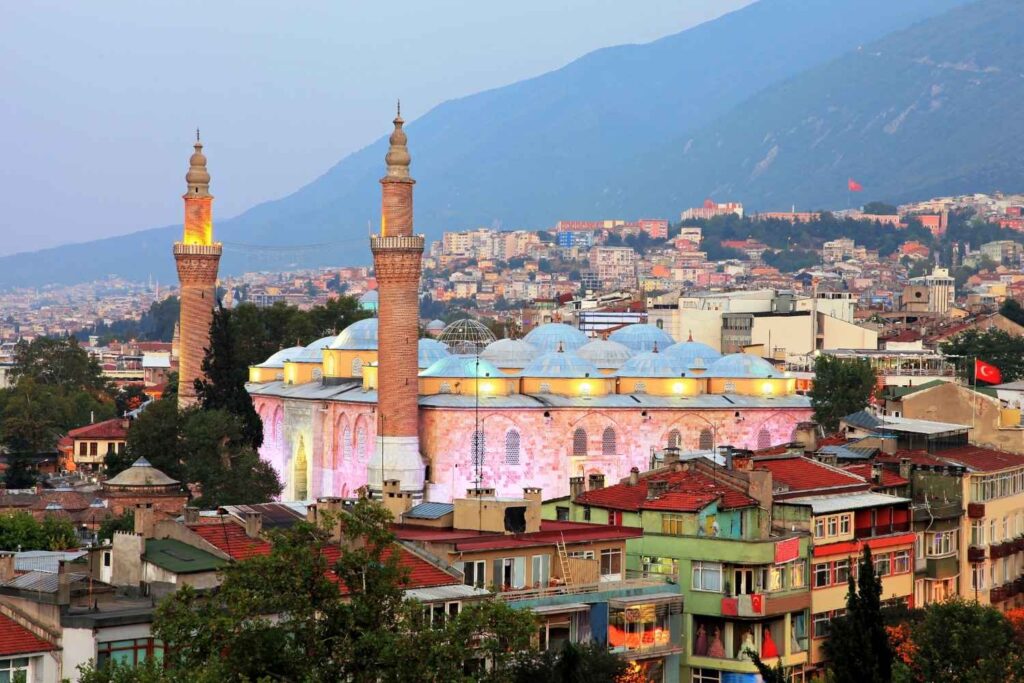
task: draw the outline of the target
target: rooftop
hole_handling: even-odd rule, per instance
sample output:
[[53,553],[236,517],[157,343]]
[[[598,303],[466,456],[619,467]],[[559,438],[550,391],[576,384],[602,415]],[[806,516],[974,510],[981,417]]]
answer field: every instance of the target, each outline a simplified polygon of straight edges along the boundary
[[936,454],[941,458],[952,463],[966,467],[970,472],[992,472],[1010,468],[1024,466],[1024,455],[1018,454],[972,445],[958,447],[943,450]]
[[252,538],[246,535],[244,527],[232,520],[222,519],[218,522],[189,525],[190,530],[235,560],[243,560],[260,555],[269,555],[271,551],[271,544],[262,538]]
[[146,539],[144,559],[148,562],[167,571],[177,574],[184,574],[214,571],[224,566],[226,562],[208,552],[174,539]]
[[459,529],[424,527],[407,524],[393,525],[392,529],[400,540],[414,542],[429,542],[452,545],[456,551],[467,552],[546,546],[550,546],[562,541],[569,545],[600,541],[623,540],[642,536],[642,529],[635,528],[573,522],[542,520],[540,530],[536,532],[515,534]]
[[[874,485],[888,488],[889,487],[905,486],[911,482],[890,469],[884,468],[879,468],[880,482]],[[869,463],[864,463],[844,467],[845,470],[854,474],[860,477],[865,481],[874,484],[873,479],[873,466]]]
[[773,488],[778,492],[797,492],[818,491],[842,489],[854,491],[867,489],[867,483],[857,475],[803,456],[787,456],[781,457],[755,458],[754,468],[771,471],[773,480]]
[[804,505],[811,507],[813,515],[826,514],[843,511],[870,508],[898,504],[910,504],[910,499],[879,493],[867,492],[843,495],[827,495],[792,498],[785,501],[787,504]]
[[94,439],[99,440],[124,440],[127,436],[127,428],[126,421],[120,418],[114,418],[69,430],[68,435],[71,439],[84,440]]
[[0,614],[0,657],[7,657],[51,651],[57,649],[54,645],[38,637],[32,632],[5,615]]
[[[636,484],[620,483],[603,488],[588,491],[577,497],[576,503],[596,507],[635,511],[646,509],[671,510],[686,512],[696,512],[717,500],[721,500],[720,506],[725,509],[755,506],[757,502],[745,494],[695,471],[679,471],[675,472],[659,472],[639,477]],[[667,481],[667,491],[654,499],[648,499],[649,484],[653,481]]]
[[842,421],[851,426],[881,432],[891,432],[919,434],[929,436],[952,433],[970,429],[969,425],[964,425],[917,419],[889,416],[878,417],[865,410],[843,417]]

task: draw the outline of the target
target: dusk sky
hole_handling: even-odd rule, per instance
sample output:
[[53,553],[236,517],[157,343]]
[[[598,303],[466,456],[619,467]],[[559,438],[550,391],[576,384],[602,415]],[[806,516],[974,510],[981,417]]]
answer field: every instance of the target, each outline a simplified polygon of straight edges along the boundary
[[228,218],[259,202],[286,195],[389,130],[396,97],[402,97],[404,117],[413,119],[443,101],[546,72],[601,46],[655,40],[746,4],[751,0],[648,0],[644,2],[521,0],[509,3],[432,0],[428,2],[312,2],[295,4],[259,0],[206,2],[191,0],[164,3],[112,0],[97,2],[40,1],[7,4],[0,32],[1,127],[4,131],[6,160],[0,171],[0,202],[5,210],[0,255],[180,222],[183,180],[195,127],[201,127],[212,174],[216,217]]

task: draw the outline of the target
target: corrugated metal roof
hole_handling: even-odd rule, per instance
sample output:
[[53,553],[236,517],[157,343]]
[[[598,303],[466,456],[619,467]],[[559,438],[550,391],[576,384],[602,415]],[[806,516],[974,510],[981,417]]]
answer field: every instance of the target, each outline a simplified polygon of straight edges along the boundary
[[790,499],[784,502],[799,505],[807,505],[811,507],[813,514],[826,514],[841,511],[883,506],[910,502],[910,499],[879,493],[868,492],[844,495],[810,496]]
[[[59,585],[59,575],[53,572],[32,571],[15,577],[4,584],[5,587],[44,593],[56,593]],[[86,574],[78,573],[68,573],[69,578],[73,582],[86,578]]]
[[266,503],[262,504],[221,506],[220,510],[240,520],[244,519],[244,513],[255,512],[261,515],[262,528],[267,529],[289,527],[295,523],[304,520],[305,516],[290,506],[279,503]]
[[420,503],[404,513],[403,518],[414,519],[438,519],[454,511],[454,505],[450,503],[430,502]]
[[57,574],[60,561],[73,561],[87,555],[87,551],[24,551],[15,553],[15,570],[19,572],[41,571]]
[[456,584],[431,587],[409,589],[405,591],[405,597],[414,599],[424,602],[455,600],[486,597],[491,594],[488,590],[463,584]]

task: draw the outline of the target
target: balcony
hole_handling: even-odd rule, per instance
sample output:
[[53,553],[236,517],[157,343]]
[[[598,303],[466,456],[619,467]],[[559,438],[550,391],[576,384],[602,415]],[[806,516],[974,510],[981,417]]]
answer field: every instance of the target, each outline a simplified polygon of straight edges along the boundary
[[1014,552],[1014,544],[1012,541],[1002,542],[1003,543],[991,544],[989,547],[989,555],[990,559],[998,559],[1006,557]]
[[859,540],[899,533],[905,533],[911,531],[911,524],[909,520],[904,522],[897,522],[872,526],[859,527],[855,527],[854,532],[855,539]]
[[980,519],[985,517],[985,503],[968,503],[967,508],[967,516],[971,519]]
[[784,614],[810,608],[811,594],[809,588],[789,590],[779,594],[766,593],[758,593],[729,597],[722,597],[721,602],[721,615],[726,616],[733,616],[743,618],[756,618],[768,616],[780,616]]
[[967,556],[968,562],[974,563],[983,562],[985,558],[985,548],[977,546],[969,546]]
[[677,575],[631,570],[626,570],[623,579],[571,585],[556,585],[544,587],[503,591],[497,594],[498,598],[507,602],[513,602],[542,599],[555,596],[610,592],[643,588],[662,587],[673,592],[679,592]]

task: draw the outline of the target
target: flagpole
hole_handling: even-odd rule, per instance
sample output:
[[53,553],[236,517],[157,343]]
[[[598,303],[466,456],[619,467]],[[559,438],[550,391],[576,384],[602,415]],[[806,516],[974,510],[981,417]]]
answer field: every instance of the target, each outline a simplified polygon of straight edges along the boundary
[[971,397],[972,413],[972,436],[975,436],[976,422],[976,410],[977,388],[977,356],[974,357],[973,374],[974,381],[973,384],[973,389]]

